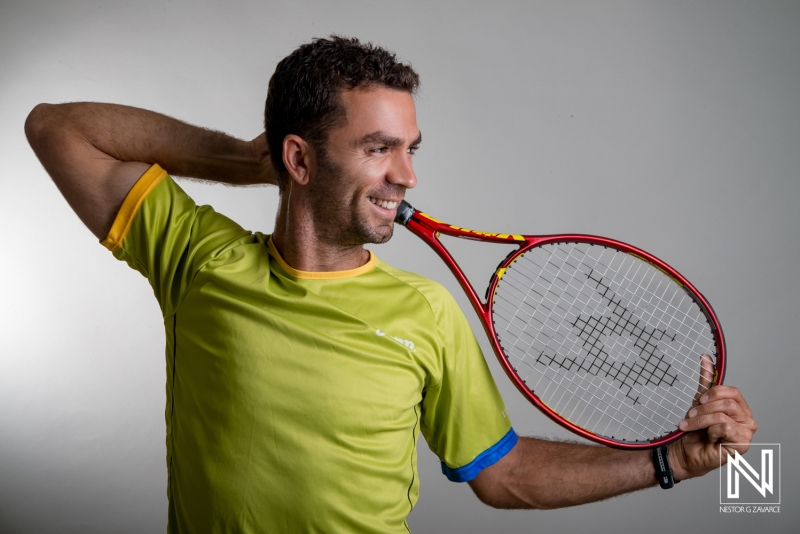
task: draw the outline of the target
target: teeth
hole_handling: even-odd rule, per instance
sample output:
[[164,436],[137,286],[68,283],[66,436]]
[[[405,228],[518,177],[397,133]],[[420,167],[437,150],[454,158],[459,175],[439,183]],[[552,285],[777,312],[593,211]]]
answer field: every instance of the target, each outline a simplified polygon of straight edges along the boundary
[[367,197],[372,203],[377,205],[385,209],[394,209],[399,203],[395,201],[391,201],[380,199],[373,197]]

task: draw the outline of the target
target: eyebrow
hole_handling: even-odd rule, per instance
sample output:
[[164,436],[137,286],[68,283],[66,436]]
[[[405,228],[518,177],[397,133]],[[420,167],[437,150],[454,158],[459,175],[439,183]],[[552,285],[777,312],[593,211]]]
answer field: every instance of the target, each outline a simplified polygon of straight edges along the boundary
[[[403,145],[403,141],[399,138],[389,135],[382,131],[375,131],[364,136],[356,143],[360,146],[376,143],[390,147],[395,147]],[[422,139],[421,131],[415,140],[412,141],[410,146],[416,146],[420,144]]]

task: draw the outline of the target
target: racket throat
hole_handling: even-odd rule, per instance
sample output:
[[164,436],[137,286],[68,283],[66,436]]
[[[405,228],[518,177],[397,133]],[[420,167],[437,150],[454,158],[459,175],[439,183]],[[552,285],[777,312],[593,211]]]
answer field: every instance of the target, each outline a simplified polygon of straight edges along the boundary
[[[502,266],[511,257],[527,244],[521,236],[516,236],[478,232],[462,229],[448,225],[415,209],[403,199],[398,206],[395,222],[404,226],[431,247],[446,264],[467,295],[476,312],[483,317],[488,317],[490,296],[496,280],[501,277],[505,270]],[[458,265],[452,255],[442,243],[439,238],[442,234],[463,239],[504,244],[519,243],[519,247],[509,252],[507,256],[495,268],[482,300],[464,272]],[[510,239],[502,239],[503,235]]]
[[409,230],[423,240],[428,246],[434,250],[445,263],[460,285],[479,314],[485,314],[488,309],[488,303],[486,299],[482,300],[464,273],[458,266],[452,256],[443,245],[439,239],[439,232],[429,227],[418,219],[412,217],[409,221],[406,226]]

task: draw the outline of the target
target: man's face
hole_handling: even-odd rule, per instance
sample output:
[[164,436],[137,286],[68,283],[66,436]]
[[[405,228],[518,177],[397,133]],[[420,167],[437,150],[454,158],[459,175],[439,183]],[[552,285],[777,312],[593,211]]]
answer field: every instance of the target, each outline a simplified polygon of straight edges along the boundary
[[347,124],[329,131],[325,152],[320,155],[317,174],[312,179],[310,195],[320,237],[331,243],[346,246],[387,242],[392,235],[397,204],[403,199],[406,189],[416,186],[416,178],[412,166],[412,157],[421,140],[420,132],[417,126],[415,106],[411,94],[382,87],[344,91],[340,96],[346,111]]

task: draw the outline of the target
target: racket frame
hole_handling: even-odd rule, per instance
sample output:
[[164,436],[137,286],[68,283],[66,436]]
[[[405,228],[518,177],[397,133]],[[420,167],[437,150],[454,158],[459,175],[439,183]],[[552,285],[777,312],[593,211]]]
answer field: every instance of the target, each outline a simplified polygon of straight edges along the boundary
[[[724,337],[719,321],[707,299],[681,274],[658,258],[638,248],[623,242],[603,237],[584,234],[559,234],[539,236],[515,234],[501,234],[471,230],[444,223],[412,207],[403,200],[398,207],[395,222],[404,226],[431,247],[445,263],[456,278],[470,301],[482,324],[496,356],[506,374],[522,395],[553,421],[570,431],[596,443],[615,448],[630,450],[649,449],[670,443],[682,437],[686,433],[678,429],[653,441],[619,441],[595,434],[577,425],[555,412],[532,391],[514,369],[502,348],[492,320],[493,295],[506,269],[521,255],[535,247],[563,242],[573,242],[610,247],[631,254],[657,268],[681,286],[699,306],[709,322],[717,350],[715,362],[715,374],[709,387],[722,384],[726,367],[726,353]],[[461,268],[439,239],[441,234],[453,237],[495,243],[516,244],[520,247],[508,254],[498,265],[492,275],[483,301],[479,296]]]

